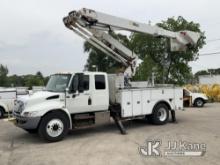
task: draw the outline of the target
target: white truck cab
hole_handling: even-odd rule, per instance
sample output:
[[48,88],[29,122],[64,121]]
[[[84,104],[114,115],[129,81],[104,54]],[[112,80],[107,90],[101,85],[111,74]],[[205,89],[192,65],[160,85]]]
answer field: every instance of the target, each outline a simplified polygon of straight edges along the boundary
[[189,104],[190,106],[190,103],[194,106],[197,107],[203,107],[206,102],[207,104],[208,98],[204,93],[196,93],[192,92],[186,88],[182,89],[184,90],[184,97],[190,102]]
[[[102,111],[107,111],[109,107],[109,99],[107,77],[107,73],[59,73],[51,76],[47,85],[44,91],[37,92],[30,96],[25,99],[18,99],[16,102],[15,109],[13,113],[16,120],[16,125],[23,128],[29,132],[35,132],[39,127],[41,128],[44,122],[45,116],[55,116],[59,115],[65,122],[60,125],[58,124],[61,119],[54,119],[51,123],[47,123],[52,129],[55,123],[60,128],[62,124],[62,132],[65,128],[65,131],[72,128],[72,123],[71,114],[79,114]],[[44,135],[43,129],[39,132]],[[49,135],[52,137],[54,135]]]
[[174,121],[175,120],[174,111],[183,109],[183,92],[182,88],[168,87],[155,88],[141,87],[128,87],[124,86],[124,79],[123,75],[108,75],[102,72],[76,72],[74,73],[60,73],[51,75],[47,85],[44,91],[37,92],[24,99],[17,99],[14,111],[13,112],[16,126],[20,127],[31,133],[38,132],[40,136],[49,141],[59,141],[67,134],[68,130],[81,127],[93,125],[98,122],[97,118],[106,118],[108,121],[112,116],[120,130],[122,134],[126,133],[121,122],[123,120],[129,120],[137,118],[147,118],[155,124],[166,124],[168,121],[170,111]]

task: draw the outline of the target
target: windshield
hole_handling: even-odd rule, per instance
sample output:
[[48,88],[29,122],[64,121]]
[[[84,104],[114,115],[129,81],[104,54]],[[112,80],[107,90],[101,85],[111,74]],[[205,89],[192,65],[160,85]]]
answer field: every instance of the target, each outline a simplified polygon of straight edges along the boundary
[[64,92],[65,90],[68,85],[69,81],[71,77],[71,75],[69,74],[62,74],[58,75],[52,75],[49,80],[48,82],[45,90],[47,91],[56,92]]

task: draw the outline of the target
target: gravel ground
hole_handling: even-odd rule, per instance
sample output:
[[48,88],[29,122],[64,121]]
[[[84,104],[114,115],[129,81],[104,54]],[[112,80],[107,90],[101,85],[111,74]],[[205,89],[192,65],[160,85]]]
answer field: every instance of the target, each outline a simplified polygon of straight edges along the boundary
[[[220,104],[215,103],[211,104],[206,104],[204,108],[187,108],[186,111],[177,111],[177,119],[178,123],[174,124],[172,123],[162,126],[155,126],[143,121],[131,121],[124,123],[128,133],[127,135],[121,135],[116,127],[114,123],[108,123],[90,128],[71,131],[67,137],[63,141],[56,143],[47,143],[43,141],[36,135],[29,134],[10,123],[4,120],[0,120],[0,165],[62,165],[71,165],[69,164],[80,165],[118,165],[116,164],[127,165],[164,164],[219,164],[220,160]],[[168,145],[168,141],[180,141],[194,143],[205,143],[206,147],[206,152],[204,156],[200,157],[193,157],[189,156],[185,157],[164,156],[165,147]],[[145,142],[150,139],[153,140],[159,139],[162,143],[160,150],[163,156],[157,157],[149,157],[140,154],[139,149],[140,146],[146,146]]]

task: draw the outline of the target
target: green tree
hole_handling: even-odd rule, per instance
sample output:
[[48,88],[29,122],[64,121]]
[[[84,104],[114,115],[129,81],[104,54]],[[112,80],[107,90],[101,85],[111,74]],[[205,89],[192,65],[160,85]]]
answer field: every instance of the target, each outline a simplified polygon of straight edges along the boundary
[[11,75],[13,76],[8,76],[7,81],[7,86],[14,87],[19,87],[24,86],[24,81],[23,76]]
[[34,75],[24,75],[20,76],[16,75],[7,76],[9,71],[8,72],[7,66],[2,66],[4,65],[0,64],[0,86],[9,87],[13,87],[26,86],[30,88],[31,90],[32,86],[42,86],[46,85],[47,81],[48,81],[49,77],[44,77],[42,73],[39,71]]
[[44,78],[42,73],[41,73],[39,70],[36,74],[37,77],[41,79],[43,79]]
[[47,82],[48,82],[50,77],[48,76],[46,77],[44,77],[44,84],[46,87]]
[[28,88],[31,89],[32,89],[32,86],[44,86],[44,79],[42,74],[40,73],[42,72],[37,72],[36,75],[25,75],[24,78],[24,86],[30,87]]
[[[90,44],[91,43],[85,42],[84,45],[84,52],[90,53],[89,54],[89,55],[86,66],[87,67],[89,71],[94,71],[93,65],[94,67],[94,65],[99,69],[97,70],[105,72],[110,73],[114,73],[118,70],[123,67],[121,63],[119,63],[101,51]],[[129,47],[130,42],[127,36],[120,34],[116,34],[111,32],[110,35],[117,39],[118,40],[125,45]]]
[[195,73],[194,78],[197,83],[199,80],[199,76],[204,75],[219,75],[220,73],[220,68],[216,68],[218,69],[211,69],[205,70],[201,70]]
[[7,66],[2,66],[4,65],[0,64],[0,86],[7,86],[7,78],[8,70]]
[[[155,66],[156,64],[149,56],[145,56],[143,59],[143,61],[141,65],[138,69],[134,78],[132,79],[142,81],[146,81],[150,79],[153,72],[156,74],[157,72],[156,68],[157,69]],[[157,77],[157,75],[154,76]]]
[[[191,67],[187,64],[191,61],[194,61],[198,59],[198,51],[202,48],[205,43],[205,39],[204,34],[200,29],[200,25],[196,23],[187,21],[182,17],[178,17],[177,19],[173,18],[168,18],[167,20],[157,24],[158,26],[168,30],[175,31],[188,30],[198,32],[203,34],[201,38],[198,42],[196,46],[192,48],[182,52],[173,52],[169,51],[169,47],[168,40],[163,38],[157,38],[147,35],[140,34],[135,32],[131,37],[131,42],[133,45],[135,52],[140,55],[140,58],[144,58],[147,56],[152,59],[155,65],[156,75],[157,77],[156,82],[160,83],[164,82],[162,80],[166,83],[182,84],[187,82],[192,79]],[[145,72],[140,73],[147,76]],[[140,68],[145,67],[143,64]],[[151,70],[152,71],[153,67]]]

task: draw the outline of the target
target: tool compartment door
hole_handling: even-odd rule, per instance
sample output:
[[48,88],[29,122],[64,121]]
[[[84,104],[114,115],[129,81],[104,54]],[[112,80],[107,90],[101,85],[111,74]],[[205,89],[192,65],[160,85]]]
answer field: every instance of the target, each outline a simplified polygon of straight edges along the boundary
[[153,105],[154,107],[154,102],[151,101],[151,90],[149,89],[145,89],[147,90],[143,90],[142,93],[142,111],[143,115],[151,114],[152,113]]
[[183,104],[183,89],[181,88],[176,88],[174,93],[175,103],[175,108],[174,106],[175,110],[183,110],[184,109]]
[[141,100],[142,102],[141,97],[141,91],[139,90],[136,91],[135,89],[133,92],[132,90],[132,102],[133,116],[137,116],[142,115],[142,105]]
[[128,117],[132,116],[132,92],[130,91],[122,91],[121,94],[121,107],[122,105],[121,110],[121,116],[124,117]]

